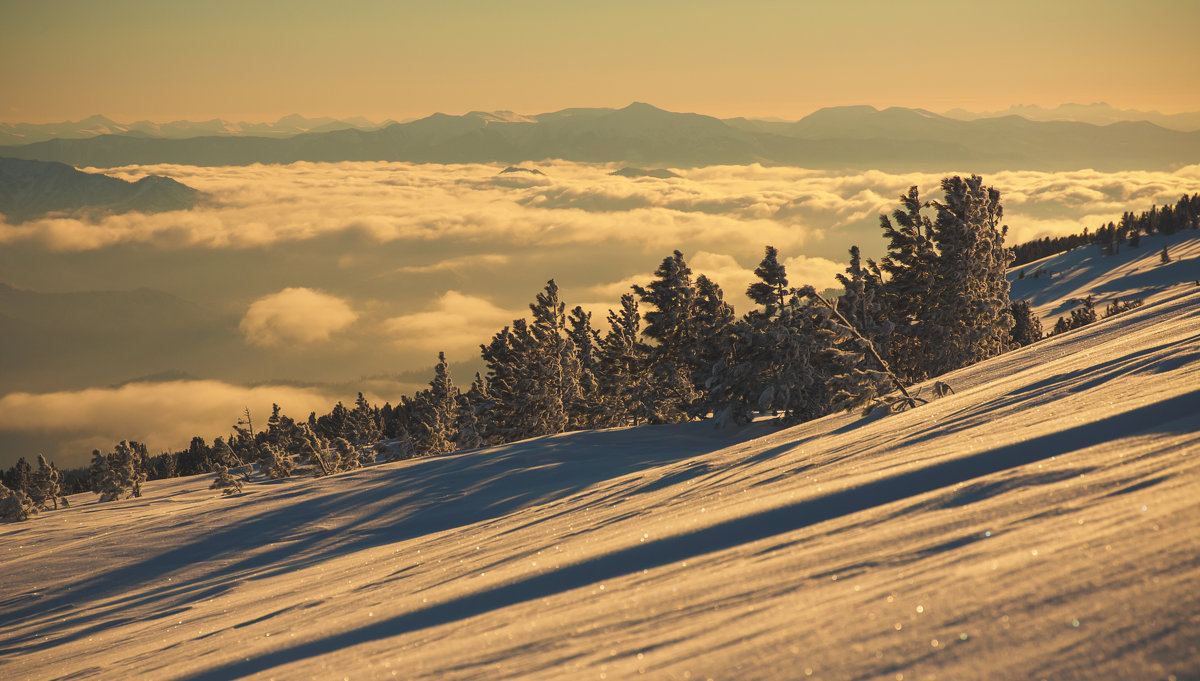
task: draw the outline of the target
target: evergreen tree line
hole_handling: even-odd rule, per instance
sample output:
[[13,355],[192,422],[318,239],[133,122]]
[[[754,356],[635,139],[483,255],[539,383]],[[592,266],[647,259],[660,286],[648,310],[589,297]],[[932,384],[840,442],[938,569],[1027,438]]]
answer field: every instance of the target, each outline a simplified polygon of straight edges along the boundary
[[[634,286],[598,326],[580,306],[568,310],[553,279],[534,297],[528,318],[516,319],[480,347],[487,376],[477,374],[465,392],[455,384],[443,353],[428,388],[379,409],[360,395],[351,409],[339,403],[327,414],[295,422],[275,406],[265,425],[256,427],[247,409],[227,439],[218,437],[211,446],[197,436],[186,449],[150,457],[140,443],[122,442],[113,453],[94,452],[92,468],[73,474],[62,495],[91,488],[104,500],[138,495],[141,481],[216,471],[215,487],[235,494],[254,471],[266,478],[286,477],[302,470],[321,476],[376,461],[436,455],[572,430],[670,423],[708,417],[719,425],[744,423],[765,413],[789,424],[848,408],[902,409],[930,399],[907,390],[912,384],[988,358],[1031,341],[1019,335],[1022,304],[1010,304],[1005,274],[1013,253],[1005,248],[1000,193],[975,176],[944,178],[942,200],[924,201],[914,186],[900,198],[897,210],[879,219],[889,250],[879,262],[861,259],[858,247],[851,248],[848,266],[838,278],[845,292],[829,300],[807,285],[793,286],[775,248],[768,245],[746,293],[756,307],[739,317],[714,280],[693,273],[679,250],[663,259],[648,286]],[[23,487],[8,471],[3,480],[12,490]],[[949,387],[939,383],[935,396]]]
[[1141,307],[1145,302],[1141,299],[1131,299],[1127,301],[1115,300],[1106,306],[1102,316],[1098,316],[1095,307],[1094,297],[1090,295],[1083,299],[1073,299],[1073,302],[1078,302],[1079,306],[1071,310],[1068,316],[1060,316],[1049,335],[1057,335],[1086,325],[1101,319],[1105,319],[1127,311]]
[[1068,251],[1082,245],[1099,244],[1107,255],[1115,255],[1119,250],[1120,245],[1127,243],[1130,247],[1139,248],[1142,235],[1158,233],[1169,235],[1187,229],[1200,229],[1200,194],[1182,195],[1174,205],[1155,206],[1140,214],[1126,211],[1117,223],[1110,222],[1091,233],[1086,227],[1082,233],[1053,238],[1049,237],[1016,245],[1013,249],[1015,258],[1012,266],[1019,266],[1055,254]]

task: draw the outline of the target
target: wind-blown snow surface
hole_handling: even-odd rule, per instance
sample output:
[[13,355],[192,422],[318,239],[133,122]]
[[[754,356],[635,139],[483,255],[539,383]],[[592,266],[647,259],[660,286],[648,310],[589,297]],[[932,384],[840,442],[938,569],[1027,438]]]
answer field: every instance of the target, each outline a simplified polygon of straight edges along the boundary
[[[1133,248],[1126,243],[1119,245],[1116,255],[1104,255],[1101,246],[1094,244],[1083,246],[1010,269],[1008,276],[1011,299],[1028,301],[1049,332],[1058,316],[1068,315],[1088,295],[1094,296],[1094,303],[1100,314],[1110,302],[1138,299],[1151,303],[1177,295],[1180,291],[1194,289],[1200,283],[1200,232],[1189,229],[1172,235],[1154,234],[1142,237],[1138,248]],[[1161,253],[1165,245],[1170,262],[1162,263]],[[1017,278],[1020,272],[1025,272],[1024,278]]]
[[420,679],[795,679],[1196,679],[1200,669],[1200,291],[1193,290],[947,375],[957,393],[904,413],[875,419],[841,414],[780,431],[762,423],[739,431],[713,431],[708,423],[569,434],[452,456],[383,465],[330,478],[251,484],[243,496],[225,497],[207,489],[211,476],[150,483],[143,498],[105,504],[79,494],[70,509],[0,526],[0,675],[7,679],[415,678]]

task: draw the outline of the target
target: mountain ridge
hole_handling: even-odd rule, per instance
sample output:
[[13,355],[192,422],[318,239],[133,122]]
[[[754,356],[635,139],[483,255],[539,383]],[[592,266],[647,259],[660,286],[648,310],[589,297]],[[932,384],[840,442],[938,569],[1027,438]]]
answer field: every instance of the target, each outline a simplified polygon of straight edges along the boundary
[[82,172],[64,163],[0,157],[0,213],[15,224],[48,214],[96,211],[115,213],[132,212],[161,212],[193,208],[204,198],[204,194],[173,179],[152,174],[132,182],[102,174]]
[[300,133],[289,137],[215,135],[177,139],[107,134],[85,139],[54,139],[25,145],[0,147],[0,155],[94,167],[172,163],[191,165],[285,164],[294,162],[383,161],[430,163],[515,163],[556,159],[572,161],[684,167],[755,163],[829,169],[921,170],[933,166],[983,172],[1000,170],[1171,169],[1200,162],[1200,132],[1179,132],[1147,122],[1123,122],[1106,125],[1063,121],[1033,121],[1015,115],[966,121],[920,109],[860,107],[826,107],[794,123],[734,119],[724,120],[700,114],[671,112],[637,101],[621,109],[577,108],[529,116],[475,112],[459,115],[440,113],[371,130],[355,128]]

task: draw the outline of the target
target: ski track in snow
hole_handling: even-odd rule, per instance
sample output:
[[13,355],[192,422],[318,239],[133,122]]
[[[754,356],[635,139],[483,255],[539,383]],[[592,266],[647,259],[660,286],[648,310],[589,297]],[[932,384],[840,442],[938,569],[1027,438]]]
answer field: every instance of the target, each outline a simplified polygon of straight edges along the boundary
[[[387,464],[326,478],[254,483],[232,498],[207,489],[211,475],[147,483],[143,498],[101,504],[90,494],[73,496],[71,508],[0,526],[0,677],[7,679],[377,679],[626,679],[1200,679],[1200,289],[1162,282],[1146,306],[943,376],[957,393],[907,412],[879,418],[843,413],[783,430],[765,423],[720,432],[703,423],[565,434],[450,456]],[[1087,287],[1043,278],[1042,307]],[[1090,266],[1079,249],[1041,261],[1057,271]],[[1162,249],[1148,238],[1125,266],[1141,268]],[[1178,263],[1200,263],[1200,241],[1180,244]],[[1092,288],[1119,279],[1092,277]]]

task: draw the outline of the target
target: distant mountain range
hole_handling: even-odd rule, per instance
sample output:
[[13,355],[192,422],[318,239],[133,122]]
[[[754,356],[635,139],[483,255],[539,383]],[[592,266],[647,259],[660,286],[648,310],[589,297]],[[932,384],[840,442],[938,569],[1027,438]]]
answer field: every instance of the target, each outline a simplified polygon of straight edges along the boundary
[[101,174],[85,173],[63,163],[7,158],[0,158],[0,212],[13,224],[51,213],[69,213],[97,211],[119,213],[134,211],[145,212],[159,212],[192,208],[204,197],[202,193],[170,178],[152,175],[133,182]]
[[19,146],[0,147],[0,156],[63,162],[77,166],[109,167],[136,164],[241,165],[263,163],[362,161],[396,161],[445,163],[490,162],[510,164],[551,159],[673,167],[760,163],[826,169],[876,169],[897,172],[931,169],[988,172],[1005,169],[1058,170],[1093,168],[1098,170],[1169,169],[1200,162],[1200,133],[1172,130],[1147,122],[1121,122],[1108,125],[1061,121],[1033,121],[1015,115],[964,121],[919,109],[860,106],[824,108],[796,122],[737,119],[724,120],[697,114],[668,112],[641,102],[619,109],[570,109],[533,116],[478,112],[455,116],[441,114],[371,130],[351,129],[304,133],[282,138],[255,136],[209,136],[178,139],[106,134],[85,139],[56,139]]
[[53,139],[81,139],[109,134],[142,137],[177,139],[206,136],[246,136],[283,137],[306,133],[350,129],[375,129],[394,122],[375,123],[360,117],[341,120],[327,117],[309,118],[294,114],[282,118],[273,123],[232,122],[220,119],[201,121],[175,121],[167,123],[157,123],[146,120],[123,124],[100,115],[96,115],[77,121],[41,124],[15,123],[0,123],[0,145],[26,144]]
[[984,112],[970,112],[960,108],[950,110],[942,114],[948,117],[961,120],[970,120],[1015,115],[1035,121],[1071,121],[1105,125],[1126,121],[1146,121],[1165,128],[1181,131],[1200,131],[1200,112],[1186,112],[1174,114],[1165,114],[1153,111],[1126,109],[1118,109],[1106,103],[1078,104],[1069,103],[1050,108],[1033,105],[1016,105],[1000,111]]

